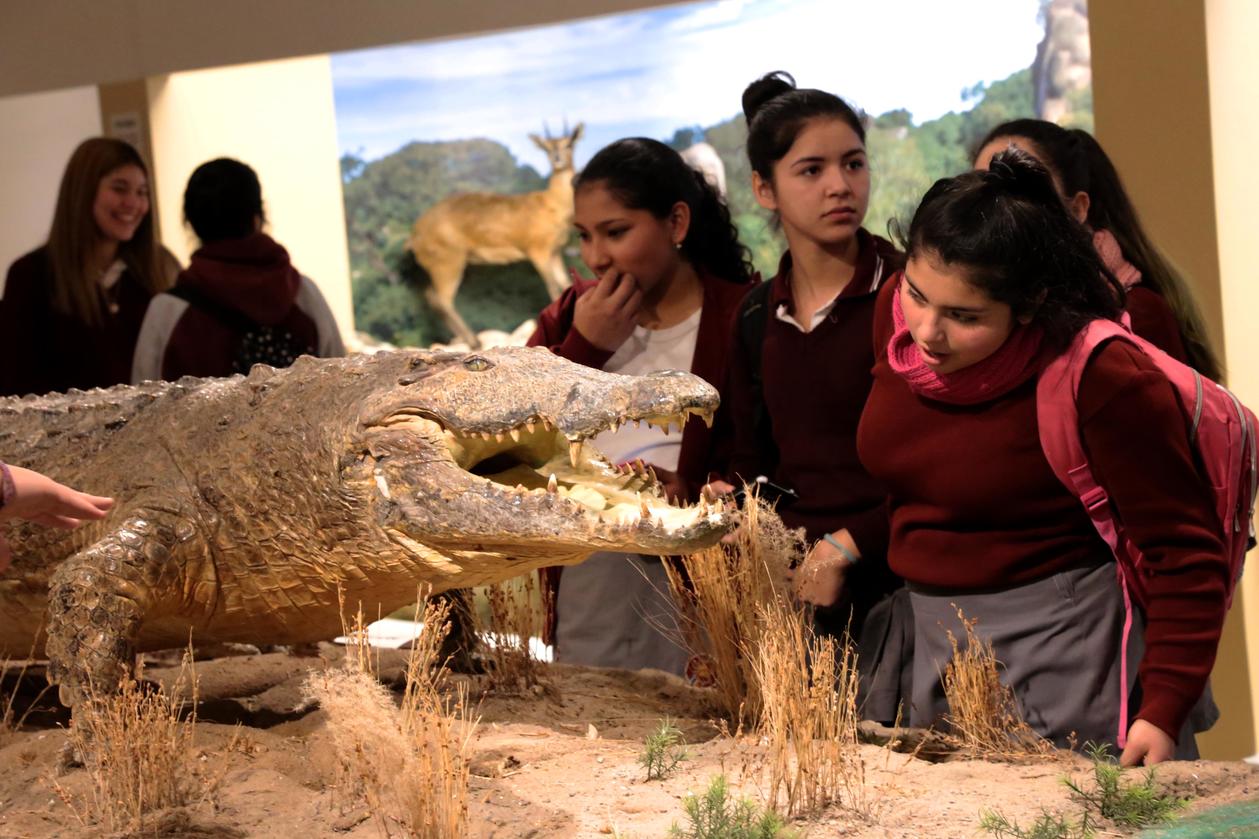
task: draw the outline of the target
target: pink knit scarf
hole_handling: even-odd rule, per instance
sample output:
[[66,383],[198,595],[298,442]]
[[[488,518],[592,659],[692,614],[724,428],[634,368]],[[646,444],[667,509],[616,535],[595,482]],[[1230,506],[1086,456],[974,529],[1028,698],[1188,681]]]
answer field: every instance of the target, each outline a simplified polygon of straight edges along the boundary
[[938,401],[958,405],[973,405],[1000,397],[1031,378],[1039,369],[1038,361],[1042,335],[1040,328],[1018,325],[998,350],[983,360],[955,372],[940,374],[927,365],[907,326],[900,300],[899,281],[893,293],[892,311],[894,331],[888,345],[888,362],[893,371],[902,377],[915,394]]
[[1104,228],[1093,232],[1093,245],[1106,268],[1112,272],[1126,291],[1130,289],[1141,282],[1142,275],[1139,269],[1125,259],[1121,247],[1112,233]]

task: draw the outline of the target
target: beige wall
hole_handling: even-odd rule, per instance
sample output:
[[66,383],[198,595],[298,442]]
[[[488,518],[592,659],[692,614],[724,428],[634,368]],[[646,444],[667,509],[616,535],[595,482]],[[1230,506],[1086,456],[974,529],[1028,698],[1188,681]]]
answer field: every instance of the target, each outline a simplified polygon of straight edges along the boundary
[[[1259,43],[1259,4],[1249,0],[1206,0],[1206,32],[1211,115],[1211,142],[1218,258],[1226,354],[1232,387],[1253,409],[1259,407],[1259,291],[1253,249],[1259,226],[1259,213],[1255,203],[1259,190],[1259,59],[1254,46]],[[1234,642],[1234,660],[1223,663],[1236,668],[1239,683],[1244,677],[1241,667],[1247,665],[1252,718],[1251,753],[1259,750],[1259,557],[1250,556],[1250,568],[1242,583],[1245,608],[1232,616],[1235,638],[1244,631],[1245,644]],[[1245,653],[1245,663],[1237,653]]]
[[182,192],[190,174],[202,162],[224,156],[240,159],[254,168],[262,184],[269,233],[288,249],[296,267],[315,281],[327,299],[346,338],[353,330],[348,255],[329,59],[321,56],[159,76],[148,80],[148,107],[159,219],[165,245],[186,265],[196,239],[182,221]]
[[0,0],[0,96],[79,85],[128,80],[187,70],[349,50],[410,41],[513,28],[665,4],[663,0],[524,0],[229,0]]
[[[1259,367],[1252,362],[1259,350],[1253,322],[1259,311],[1259,288],[1247,274],[1246,249],[1259,227],[1251,201],[1259,188],[1259,161],[1255,157],[1259,62],[1253,46],[1259,36],[1259,5],[1249,0],[1106,0],[1090,4],[1095,120],[1098,137],[1113,158],[1153,239],[1191,278],[1217,349],[1223,352],[1231,386],[1251,407],[1259,407]],[[1205,756],[1219,759],[1247,757],[1259,750],[1259,573],[1252,567],[1227,621],[1212,681],[1223,716],[1216,728],[1199,739]]]
[[83,87],[60,91],[3,98],[0,102],[0,176],[6,198],[0,205],[0,294],[3,289],[3,271],[18,257],[42,243],[49,231],[62,172],[72,152],[82,140],[100,133],[101,125],[95,87]]

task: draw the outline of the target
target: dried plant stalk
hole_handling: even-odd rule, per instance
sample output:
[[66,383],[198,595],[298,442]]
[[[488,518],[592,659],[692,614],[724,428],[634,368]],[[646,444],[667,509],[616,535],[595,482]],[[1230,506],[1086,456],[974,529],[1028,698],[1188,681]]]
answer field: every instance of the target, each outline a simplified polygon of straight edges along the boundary
[[834,803],[866,816],[870,815],[865,783],[865,769],[859,753],[857,698],[858,676],[854,649],[847,640],[815,635],[805,612],[781,599],[759,607],[757,615],[761,630],[753,661],[761,692],[761,736],[766,745],[769,774],[768,799],[771,805],[790,818],[815,813]]
[[[113,833],[150,835],[188,826],[191,810],[213,799],[224,773],[207,774],[194,749],[197,691],[191,648],[185,654],[179,676],[169,692],[128,679],[117,693],[104,694],[89,685],[88,700],[76,709],[68,743],[83,760],[90,780],[89,795],[80,802],[53,779],[50,784],[83,825]],[[185,695],[190,712],[184,719]]]
[[787,530],[770,505],[759,501],[745,504],[744,520],[731,545],[719,545],[682,558],[685,574],[665,563],[680,616],[679,622],[686,646],[704,666],[724,711],[738,726],[760,720],[762,695],[751,653],[761,647],[762,622],[758,619],[758,607],[783,598],[782,584],[785,569],[804,556],[802,532]]
[[999,676],[999,663],[990,642],[980,637],[975,630],[977,620],[967,618],[959,607],[957,613],[965,630],[966,640],[964,648],[950,629],[947,633],[952,650],[952,656],[944,671],[943,682],[949,709],[947,722],[962,747],[984,757],[1009,759],[1053,755],[1055,746],[1031,729],[1023,719],[1017,701],[1009,687],[1001,683]]
[[330,731],[340,760],[339,787],[364,801],[382,836],[402,836],[423,839],[449,839],[466,835],[469,746],[476,722],[469,715],[465,690],[456,690],[452,700],[441,692],[446,670],[437,655],[449,626],[449,603],[430,603],[423,612],[423,629],[409,655],[405,689],[399,706],[374,676],[371,655],[363,651],[365,634],[347,634],[353,641],[343,666],[311,677],[306,686],[328,715]]
[[488,642],[490,665],[488,673],[488,687],[501,693],[522,693],[541,683],[544,671],[543,665],[534,655],[530,645],[532,640],[540,635],[544,620],[535,573],[529,573],[483,588],[488,604],[488,621],[482,614],[477,614],[478,634]]

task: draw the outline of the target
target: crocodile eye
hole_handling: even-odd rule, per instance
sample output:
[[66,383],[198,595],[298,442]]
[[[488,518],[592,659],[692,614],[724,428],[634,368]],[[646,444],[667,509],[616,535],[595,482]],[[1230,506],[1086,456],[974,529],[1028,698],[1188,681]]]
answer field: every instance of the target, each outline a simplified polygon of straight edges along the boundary
[[488,370],[495,366],[493,362],[481,356],[472,356],[464,360],[463,364],[466,369],[475,372],[483,372]]

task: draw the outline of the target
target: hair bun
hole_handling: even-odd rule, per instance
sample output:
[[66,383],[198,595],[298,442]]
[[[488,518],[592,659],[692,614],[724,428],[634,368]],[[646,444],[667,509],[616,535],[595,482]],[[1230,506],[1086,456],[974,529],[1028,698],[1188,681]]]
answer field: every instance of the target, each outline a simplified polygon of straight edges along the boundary
[[994,155],[988,167],[988,176],[990,181],[999,185],[1009,192],[1038,200],[1061,201],[1049,172],[1036,158],[1011,144],[1010,147]]
[[785,71],[776,71],[765,75],[748,85],[742,95],[742,109],[748,122],[752,121],[757,112],[768,102],[778,96],[796,89],[795,78]]

